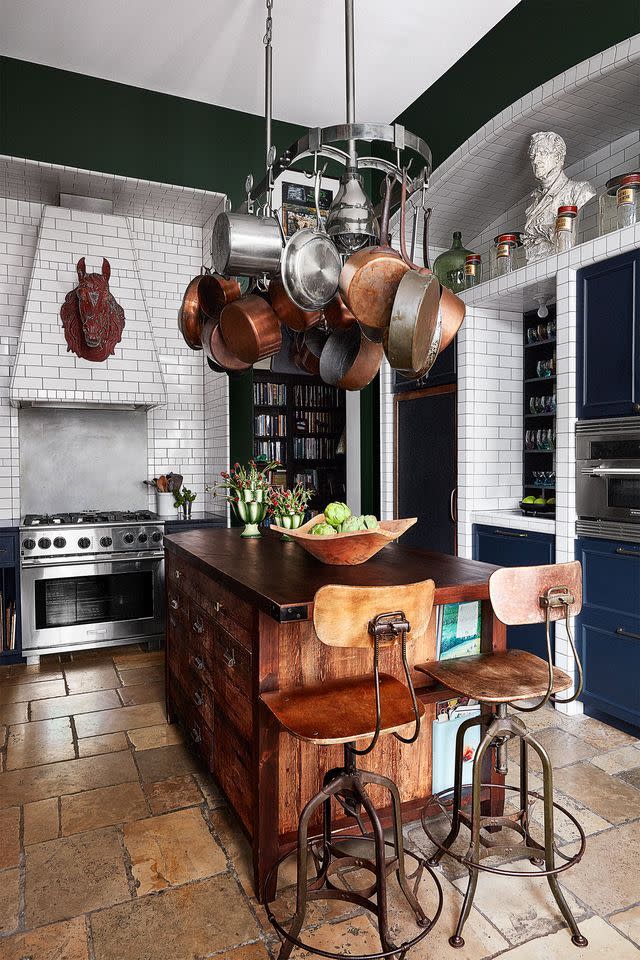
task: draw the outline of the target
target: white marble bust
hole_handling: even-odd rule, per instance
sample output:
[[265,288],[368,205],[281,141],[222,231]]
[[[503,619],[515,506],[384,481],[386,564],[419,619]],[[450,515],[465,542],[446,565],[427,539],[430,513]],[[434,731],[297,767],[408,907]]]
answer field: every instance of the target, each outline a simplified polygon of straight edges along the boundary
[[521,236],[527,261],[531,262],[555,253],[554,234],[556,217],[559,206],[574,205],[580,209],[596,192],[588,182],[575,181],[568,178],[563,170],[566,153],[566,144],[561,136],[551,131],[534,133],[531,137],[528,154],[532,165],[534,175],[539,184],[531,195],[531,201],[526,210],[525,228]]

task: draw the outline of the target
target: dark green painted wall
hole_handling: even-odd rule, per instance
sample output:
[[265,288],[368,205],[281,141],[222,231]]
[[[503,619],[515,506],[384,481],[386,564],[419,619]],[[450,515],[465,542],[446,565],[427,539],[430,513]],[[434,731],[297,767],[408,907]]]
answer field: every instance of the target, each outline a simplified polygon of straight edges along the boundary
[[[423,137],[433,150],[434,166],[439,165],[462,143],[496,114],[533,89],[579,62],[635,34],[640,32],[640,0],[532,0],[522,0],[519,4],[396,119],[409,129]],[[455,29],[456,5],[451,8],[451,29]]]
[[[235,203],[242,199],[244,180],[250,170],[258,180],[264,166],[264,121],[262,117],[0,56],[0,153],[103,172],[229,193]],[[283,148],[301,135],[300,127],[276,121],[273,129],[274,141]]]

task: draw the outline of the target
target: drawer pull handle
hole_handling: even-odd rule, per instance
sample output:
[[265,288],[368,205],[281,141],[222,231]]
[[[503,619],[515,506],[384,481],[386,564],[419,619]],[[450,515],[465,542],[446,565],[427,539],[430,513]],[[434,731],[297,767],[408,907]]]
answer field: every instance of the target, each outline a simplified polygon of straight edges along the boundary
[[175,610],[179,609],[179,604],[178,600],[174,598],[175,599],[171,599],[170,604],[171,608]]
[[174,573],[176,581],[177,580],[179,580],[182,576],[182,571],[178,569],[176,569]]
[[200,671],[204,670],[205,666],[205,664],[202,658],[198,656],[197,655],[194,659],[194,665],[198,671]]
[[196,691],[194,694],[194,701],[196,705],[196,706],[200,706],[204,703],[204,699],[200,691]]
[[636,551],[630,550],[620,547],[617,547],[615,551],[618,555],[633,557],[640,560],[640,550]]
[[617,635],[636,640],[640,641],[640,634],[634,632],[628,631],[621,627],[617,627],[615,631]]
[[201,742],[202,738],[200,733],[197,727],[194,726],[191,731],[191,736],[194,741],[199,744]]
[[214,610],[219,613],[222,612],[223,608],[223,604],[222,603],[218,601],[214,601],[213,604]]
[[513,537],[518,538],[527,538],[528,534],[524,532],[519,532],[511,530],[499,529],[495,529],[493,533],[500,535]]
[[223,655],[223,659],[227,667],[231,668],[235,667],[236,662],[234,650],[230,650],[232,651],[226,650]]
[[193,629],[196,633],[201,634],[204,632],[204,625],[201,619],[197,618],[193,624]]

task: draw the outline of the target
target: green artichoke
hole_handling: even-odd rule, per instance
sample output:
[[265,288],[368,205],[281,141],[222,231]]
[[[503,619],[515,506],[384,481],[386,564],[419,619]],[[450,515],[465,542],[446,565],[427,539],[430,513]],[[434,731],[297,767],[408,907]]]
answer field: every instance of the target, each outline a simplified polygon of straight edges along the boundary
[[337,532],[335,528],[328,523],[319,523],[312,527],[310,532],[314,535],[323,536],[336,535]]
[[373,515],[364,515],[362,519],[364,523],[364,527],[368,530],[374,530],[378,529],[379,525],[377,518]]
[[325,521],[333,527],[339,528],[343,522],[351,516],[351,511],[347,504],[340,502],[333,502],[328,504],[324,511]]
[[344,533],[361,531],[365,529],[364,522],[362,517],[350,516],[340,525],[340,532]]

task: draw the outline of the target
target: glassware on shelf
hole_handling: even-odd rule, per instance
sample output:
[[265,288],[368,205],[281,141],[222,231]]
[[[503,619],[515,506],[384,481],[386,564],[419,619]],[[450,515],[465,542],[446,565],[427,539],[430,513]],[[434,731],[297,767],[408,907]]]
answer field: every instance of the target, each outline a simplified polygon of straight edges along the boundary
[[546,339],[551,340],[555,339],[556,331],[556,321],[552,319],[547,322],[546,327]]
[[433,271],[442,285],[447,287],[456,294],[465,288],[465,265],[467,256],[473,253],[462,246],[462,233],[456,230],[453,234],[453,240],[451,248],[438,256],[433,263]]
[[640,171],[631,171],[615,177],[607,181],[605,188],[599,199],[599,235],[604,235],[614,230],[640,222]]
[[578,207],[574,205],[565,205],[558,208],[555,224],[555,245],[558,253],[562,253],[570,250],[575,246],[576,232],[576,226],[578,211]]
[[534,450],[536,443],[536,432],[533,430],[527,430],[525,433],[525,450]]
[[465,289],[471,288],[479,283],[481,279],[481,255],[472,253],[466,255],[464,269],[464,285]]

